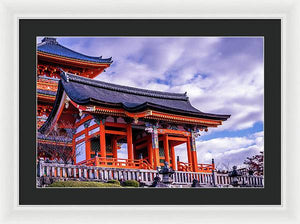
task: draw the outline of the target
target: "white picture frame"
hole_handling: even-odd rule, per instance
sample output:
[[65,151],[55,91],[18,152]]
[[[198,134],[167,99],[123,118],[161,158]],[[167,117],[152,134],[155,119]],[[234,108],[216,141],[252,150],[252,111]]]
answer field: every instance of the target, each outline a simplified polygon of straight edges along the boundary
[[[237,1],[233,0],[188,1],[164,0],[140,1],[136,0],[110,1],[95,0],[85,1],[66,1],[0,0],[0,25],[1,84],[2,107],[1,112],[2,123],[1,128],[2,151],[1,162],[2,177],[1,188],[1,223],[88,223],[92,222],[113,223],[159,223],[163,222],[180,223],[196,223],[200,222],[221,223],[284,223],[300,223],[300,195],[298,189],[300,185],[297,170],[297,162],[300,156],[298,131],[297,127],[300,123],[300,101],[296,99],[300,96],[300,89],[297,85],[300,81],[299,70],[300,46],[298,42],[300,38],[300,1],[258,0]],[[259,18],[282,19],[282,122],[281,126],[282,134],[282,206],[276,206],[73,206],[18,206],[18,129],[19,123],[18,102],[18,20],[22,18],[136,18],[154,18],[207,19],[224,18],[228,19]]]

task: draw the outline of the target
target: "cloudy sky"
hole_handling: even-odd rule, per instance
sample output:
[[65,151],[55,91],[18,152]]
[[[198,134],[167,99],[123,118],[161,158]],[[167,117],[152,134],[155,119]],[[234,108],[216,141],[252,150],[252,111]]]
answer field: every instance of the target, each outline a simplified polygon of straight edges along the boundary
[[[264,148],[263,119],[264,77],[263,52],[263,37],[239,37],[233,38],[211,37],[197,37],[189,38],[183,37],[165,38],[155,37],[119,38],[115,37],[97,38],[71,38],[61,37],[57,39],[59,43],[76,51],[92,56],[112,57],[114,62],[106,71],[96,78],[100,80],[123,85],[162,91],[187,93],[193,106],[204,112],[226,114],[231,114],[231,118],[220,127],[209,129],[208,133],[203,133],[197,140],[198,163],[210,163],[213,157],[219,168],[230,168],[234,165],[242,165],[245,158],[259,153]],[[182,161],[188,161],[184,144],[175,148],[176,152]],[[123,148],[118,155],[126,157],[126,152]]]

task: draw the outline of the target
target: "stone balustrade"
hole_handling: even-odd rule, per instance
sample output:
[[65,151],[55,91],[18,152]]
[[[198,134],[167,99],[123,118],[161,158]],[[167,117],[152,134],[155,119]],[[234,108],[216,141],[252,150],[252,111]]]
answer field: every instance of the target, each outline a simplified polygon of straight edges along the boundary
[[[79,165],[64,164],[52,163],[46,163],[42,160],[40,160],[38,166],[38,177],[46,176],[55,179],[82,179],[98,181],[106,181],[111,179],[126,180],[137,180],[149,185],[154,181],[154,177],[158,174],[156,170],[133,169],[102,167]],[[213,186],[213,185],[221,187],[228,186],[232,181],[231,177],[226,174],[219,174],[192,172],[179,171],[175,171],[172,177],[173,179],[173,183],[179,185],[191,185],[194,179],[199,181],[200,185],[209,186]],[[240,186],[255,187],[264,187],[264,181],[263,177],[259,176],[240,176],[238,178]]]

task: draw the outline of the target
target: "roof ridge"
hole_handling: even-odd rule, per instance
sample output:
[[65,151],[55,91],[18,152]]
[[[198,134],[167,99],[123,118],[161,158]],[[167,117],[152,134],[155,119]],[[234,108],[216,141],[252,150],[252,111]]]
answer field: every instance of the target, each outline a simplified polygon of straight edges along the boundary
[[159,98],[188,101],[188,96],[187,98],[186,93],[177,93],[158,91],[139,88],[120,85],[101,81],[84,77],[79,76],[74,74],[65,72],[62,69],[62,72],[61,77],[67,82],[72,81],[98,87],[117,91],[122,92],[130,93],[131,94],[149,96]]
[[57,42],[55,43],[48,43],[50,44],[54,44],[58,45],[63,48],[71,51],[74,53],[79,54],[82,56],[87,57],[92,59],[96,59],[100,60],[98,59],[104,60],[111,61],[112,57],[108,58],[102,58],[102,56],[96,57],[98,56],[92,56],[86,55],[82,53],[75,51],[69,48],[62,45]]
[[[49,52],[39,49],[38,48],[45,45],[56,45],[66,50],[71,51],[71,52],[87,58],[97,60],[101,60],[106,63],[112,63],[112,57],[106,58],[102,58],[102,56],[92,56],[86,55],[82,53],[76,51],[62,45],[55,39],[57,38],[45,38],[47,37],[43,38],[42,42],[37,44],[37,51],[40,51],[48,53]],[[53,54],[61,56],[63,56],[58,54],[53,53],[49,53],[49,54]],[[80,59],[78,60],[86,61],[88,60]]]

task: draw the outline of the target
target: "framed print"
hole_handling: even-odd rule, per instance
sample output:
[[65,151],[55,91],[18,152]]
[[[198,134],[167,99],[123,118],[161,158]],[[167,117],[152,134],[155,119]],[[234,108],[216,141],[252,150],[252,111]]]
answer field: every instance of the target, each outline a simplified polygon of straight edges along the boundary
[[[1,199],[2,203],[0,216],[2,223],[48,223],[58,222],[71,223],[94,222],[101,219],[103,223],[138,222],[148,223],[170,221],[175,223],[208,221],[212,223],[236,223],[240,222],[275,223],[298,223],[300,219],[298,210],[300,197],[297,188],[299,184],[297,169],[299,154],[298,128],[299,120],[299,104],[296,98],[299,94],[299,51],[298,47],[300,14],[299,1],[243,1],[241,5],[233,1],[189,1],[179,4],[175,1],[121,1],[117,2],[93,1],[54,1],[38,4],[33,0],[24,1],[14,0],[0,2],[0,26],[2,31],[0,35],[1,92],[2,100],[2,131],[1,135],[2,145],[1,167],[3,180],[1,186]],[[168,37],[212,37],[216,38],[229,37],[264,37],[263,70],[264,75],[263,88],[264,121],[264,187],[254,188],[239,187],[153,188],[80,188],[51,188],[47,186],[37,187],[37,147],[36,107],[38,103],[36,96],[37,82],[37,45],[46,37],[55,38],[59,44],[75,52],[92,57],[112,58],[112,65],[99,75],[99,81],[115,84],[113,80],[101,79],[111,74],[113,65],[119,63],[121,47],[113,51],[110,45],[89,47],[95,52],[87,51],[87,45],[83,49],[81,44],[89,41],[66,43],[66,38],[91,37],[103,38],[108,37],[143,37]],[[141,59],[140,69],[148,68],[156,82],[161,82],[159,91],[171,92],[163,87],[169,81],[174,83],[173,79],[159,79],[165,76],[156,77],[154,68],[168,66],[167,57],[160,61],[151,69],[141,58],[152,60],[150,50],[157,49],[158,45],[151,46],[145,55],[136,54],[128,58],[134,60]],[[206,113],[228,112],[218,108],[220,102],[212,101],[207,97],[205,103],[198,104],[193,98],[193,92],[186,88],[172,91],[174,93],[187,93],[192,106]],[[210,165],[214,156],[215,166],[219,166],[219,159],[215,156],[196,155],[199,164],[205,164],[204,157]],[[204,133],[210,134],[210,127],[207,132],[203,131],[196,141],[197,153],[201,151],[199,142],[208,140]],[[162,55],[168,54],[169,50],[174,50],[173,58],[183,54],[176,46],[166,48]],[[228,46],[232,51],[252,47],[253,53],[258,49],[246,43],[241,48],[234,44]],[[223,58],[215,51],[208,61],[223,62],[228,56]],[[118,73],[120,77],[130,71],[138,72],[127,64]],[[121,82],[119,85],[145,89],[150,86]],[[254,62],[246,56],[238,57],[236,62],[230,65],[235,69],[239,60],[249,60],[249,66]],[[234,113],[227,113],[232,116],[220,126],[215,129],[217,134],[233,117]],[[128,44],[125,52],[134,52],[133,44]],[[98,26],[101,21],[110,21],[109,26]],[[140,25],[146,21],[155,23],[154,28],[150,25]],[[141,81],[149,75],[138,77],[133,82]],[[228,94],[234,92],[233,87],[223,96],[229,99]],[[119,26],[113,24],[116,20],[125,22]],[[208,96],[210,92],[206,88],[202,93]],[[199,45],[192,45],[191,49],[196,51]],[[130,20],[130,26],[124,25],[126,20]],[[204,107],[214,103],[213,109]],[[212,75],[200,73],[203,78]],[[178,83],[184,84],[184,79],[178,79]],[[208,63],[204,63],[201,68],[207,68]],[[168,25],[167,20],[177,22]],[[204,48],[197,54],[205,54]],[[257,143],[254,138],[247,142]],[[188,60],[193,54],[186,54]],[[118,145],[124,150],[126,145]],[[170,46],[173,42],[169,41],[166,46]],[[230,170],[235,163],[228,165]],[[246,101],[244,96],[239,102]],[[181,154],[179,161],[184,162]],[[188,151],[183,147],[184,155]],[[270,35],[269,30],[276,31]],[[182,63],[186,58],[181,56]],[[241,90],[241,85],[235,90]],[[48,172],[46,167],[43,174]],[[104,52],[105,48],[111,52]],[[212,139],[221,137],[216,135]],[[253,101],[254,106],[258,101]],[[267,23],[267,27],[262,26]]]
[[[280,137],[280,129],[273,127],[280,118],[280,100],[272,103],[271,96],[280,99],[280,59],[281,25],[280,20],[20,20],[20,82],[20,98],[27,110],[37,108],[35,116],[30,119],[27,113],[20,111],[20,120],[27,124],[20,123],[20,204],[222,204],[281,204],[280,177],[274,177],[268,168],[280,173]],[[94,50],[97,45],[107,55],[95,57],[86,52]],[[29,123],[35,120],[37,124],[30,138]],[[22,97],[35,96],[32,107]],[[31,79],[22,73],[37,72]],[[22,146],[34,149],[33,153],[27,153]],[[76,46],[78,51],[67,47],[63,43]],[[35,84],[33,93],[28,89],[31,82]],[[204,101],[208,105],[206,111],[200,108]],[[92,27],[102,27],[101,31],[94,31]],[[35,147],[28,145],[33,138]]]

